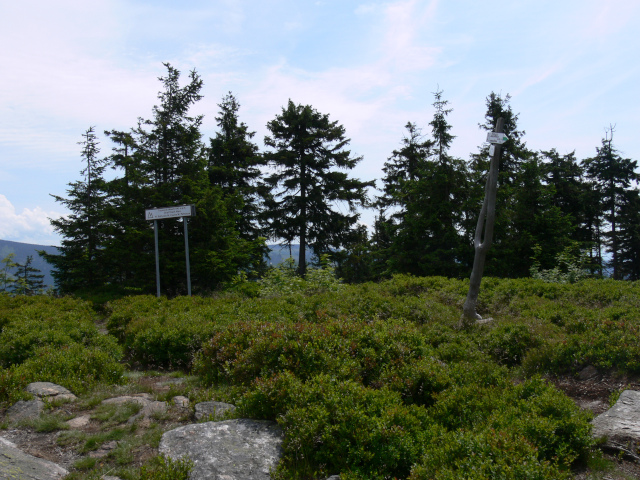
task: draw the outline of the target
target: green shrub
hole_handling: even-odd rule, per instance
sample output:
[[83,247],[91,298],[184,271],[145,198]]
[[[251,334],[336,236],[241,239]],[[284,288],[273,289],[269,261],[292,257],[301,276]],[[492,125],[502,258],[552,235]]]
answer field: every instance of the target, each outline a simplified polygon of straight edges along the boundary
[[461,479],[478,480],[545,480],[552,479],[559,480],[572,478],[569,472],[559,470],[553,463],[538,459],[536,448],[522,436],[508,430],[485,429],[478,432],[473,432],[461,430],[449,432],[434,440],[431,446],[411,471],[410,480],[457,480]]
[[267,324],[241,323],[224,328],[205,343],[194,364],[194,372],[202,377],[206,383],[228,382],[247,385],[258,377],[268,377],[279,372],[290,371],[300,378],[307,379],[320,373],[329,373],[340,378],[353,378],[367,385],[379,385],[379,377],[388,365],[398,368],[408,361],[434,353],[414,324],[398,321],[380,321],[364,322],[354,319],[328,320],[322,323]]
[[513,366],[521,364],[522,360],[529,349],[538,345],[539,341],[533,336],[528,327],[522,324],[505,324],[491,329],[482,342],[483,349],[498,363],[509,366]]
[[24,391],[24,389],[28,383],[27,379],[24,374],[17,375],[12,369],[4,369],[0,367],[0,409],[4,407],[10,406],[20,400],[25,400],[33,397]]
[[350,380],[341,381],[324,374],[303,382],[289,373],[284,373],[271,378],[257,380],[254,388],[241,399],[238,406],[240,414],[256,418],[277,419],[284,432],[283,455],[277,476],[288,478],[294,476],[298,478],[327,476],[332,473],[349,471],[358,473],[366,478],[402,478],[408,476],[412,464],[420,458],[433,435],[432,430],[437,428],[421,407],[403,405],[399,395],[392,391],[370,389]]
[[94,323],[94,315],[88,303],[64,298],[59,300],[43,297],[32,301],[19,297],[14,297],[12,302],[4,305],[4,326],[0,334],[0,365],[7,367],[22,363],[33,355],[36,349],[49,345],[55,348],[60,348],[73,343],[78,343],[88,347],[98,347],[109,352],[116,357],[121,357],[121,350],[114,339],[110,336],[101,334]]
[[9,371],[11,375],[25,385],[30,382],[43,381],[49,381],[63,386],[76,394],[81,394],[90,390],[99,383],[112,384],[124,384],[124,367],[110,354],[96,347],[88,347],[78,344],[72,344],[61,348],[49,346],[42,347],[36,350],[33,356],[20,365],[12,367]]

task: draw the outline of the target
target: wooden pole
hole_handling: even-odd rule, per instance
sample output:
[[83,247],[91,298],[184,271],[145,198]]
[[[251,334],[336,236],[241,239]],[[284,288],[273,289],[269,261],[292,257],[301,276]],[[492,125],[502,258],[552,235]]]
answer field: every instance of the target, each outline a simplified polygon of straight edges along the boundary
[[[494,151],[490,163],[490,167],[485,188],[485,196],[478,220],[474,240],[475,255],[468,293],[463,309],[463,314],[461,320],[461,327],[465,328],[482,319],[476,310],[477,301],[485,263],[486,255],[492,243],[495,220],[498,172],[501,149],[501,144],[494,144]],[[498,133],[504,133],[504,123],[503,118],[498,118],[494,131]]]

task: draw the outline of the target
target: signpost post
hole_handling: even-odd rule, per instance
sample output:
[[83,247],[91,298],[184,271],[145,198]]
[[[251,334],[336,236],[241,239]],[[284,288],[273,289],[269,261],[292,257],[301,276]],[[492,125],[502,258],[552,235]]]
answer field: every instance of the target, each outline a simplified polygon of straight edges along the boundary
[[159,257],[158,226],[158,220],[170,218],[177,218],[181,217],[183,219],[185,240],[185,250],[187,277],[187,281],[188,295],[191,296],[190,264],[188,242],[188,217],[195,216],[195,205],[182,205],[182,206],[148,209],[145,210],[145,218],[149,221],[153,220],[154,224],[155,249],[156,269],[156,277],[157,297],[160,297],[160,280]]

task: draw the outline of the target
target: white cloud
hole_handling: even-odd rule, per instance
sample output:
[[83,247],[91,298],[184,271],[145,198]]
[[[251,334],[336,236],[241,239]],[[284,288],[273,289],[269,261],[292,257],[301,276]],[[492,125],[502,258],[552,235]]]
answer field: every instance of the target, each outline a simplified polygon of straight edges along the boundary
[[24,208],[21,213],[17,213],[15,207],[4,195],[0,194],[0,239],[18,241],[27,243],[44,244],[59,244],[59,238],[54,232],[53,228],[50,223],[49,218],[59,218],[62,214],[55,212],[47,212],[37,206],[32,209]]

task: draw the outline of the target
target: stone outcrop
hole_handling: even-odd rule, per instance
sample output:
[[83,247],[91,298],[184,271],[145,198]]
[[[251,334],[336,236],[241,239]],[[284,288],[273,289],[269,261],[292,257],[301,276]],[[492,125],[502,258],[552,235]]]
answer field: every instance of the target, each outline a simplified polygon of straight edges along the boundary
[[54,400],[62,400],[73,401],[77,399],[77,397],[67,389],[59,385],[49,382],[35,382],[30,384],[26,387],[26,391],[41,399]]
[[29,455],[16,448],[14,444],[0,437],[0,479],[5,480],[59,480],[68,474],[68,471],[55,463]]
[[614,449],[622,452],[626,455],[640,461],[640,458],[637,453],[640,446],[640,392],[631,390],[624,390],[615,405],[610,409],[604,413],[598,416],[592,421],[593,428],[592,435],[597,438],[605,437],[606,441],[604,447]]
[[39,417],[43,410],[44,404],[39,398],[27,401],[23,400],[17,402],[8,409],[6,413],[6,418],[12,422],[16,422],[22,420],[34,419]]
[[187,456],[195,463],[189,480],[270,480],[270,470],[275,469],[281,455],[282,432],[275,422],[243,419],[236,419],[218,422],[208,422],[183,426],[165,433],[160,443],[159,452],[174,459]]

